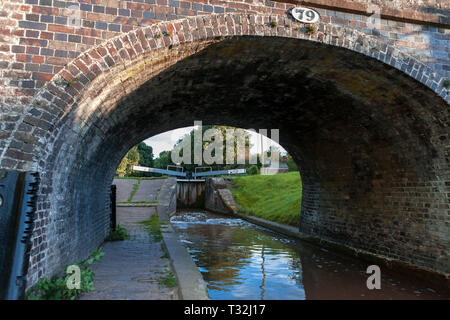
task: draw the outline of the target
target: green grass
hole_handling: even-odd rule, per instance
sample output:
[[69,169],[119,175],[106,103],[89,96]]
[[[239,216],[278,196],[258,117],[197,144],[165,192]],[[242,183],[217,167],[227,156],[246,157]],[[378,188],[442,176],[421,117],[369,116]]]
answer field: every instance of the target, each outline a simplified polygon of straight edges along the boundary
[[259,175],[236,177],[230,179],[233,184],[232,194],[237,202],[241,207],[241,212],[247,214],[280,223],[294,226],[298,226],[300,220],[301,202],[301,195],[302,189],[301,184],[301,180],[299,172],[291,172],[275,175]]
[[172,288],[177,286],[177,280],[175,276],[171,270],[166,270],[166,276],[158,280],[159,284],[162,285],[163,285],[169,288]]
[[139,178],[138,181],[136,184],[133,184],[133,188],[127,201],[130,202],[131,202],[133,198],[139,187],[141,181]]
[[157,213],[156,213],[152,215],[151,219],[140,222],[142,224],[147,227],[148,230],[153,237],[154,242],[160,242],[162,239],[161,224]]

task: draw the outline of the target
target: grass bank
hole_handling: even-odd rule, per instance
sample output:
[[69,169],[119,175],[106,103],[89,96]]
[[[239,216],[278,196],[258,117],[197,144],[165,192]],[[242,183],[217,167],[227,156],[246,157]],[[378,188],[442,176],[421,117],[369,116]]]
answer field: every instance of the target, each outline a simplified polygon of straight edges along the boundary
[[230,179],[233,184],[232,194],[237,202],[241,207],[241,212],[268,220],[294,226],[298,226],[300,220],[301,200],[302,191],[301,180],[299,172],[290,172],[274,175],[257,175],[237,177]]

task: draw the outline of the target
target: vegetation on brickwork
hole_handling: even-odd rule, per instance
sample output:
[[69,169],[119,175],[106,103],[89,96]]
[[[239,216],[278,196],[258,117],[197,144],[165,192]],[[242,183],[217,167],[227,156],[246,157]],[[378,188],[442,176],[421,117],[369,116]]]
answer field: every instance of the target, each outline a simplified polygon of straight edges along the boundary
[[123,227],[119,225],[117,225],[117,226],[115,229],[111,228],[110,229],[109,235],[105,238],[105,241],[121,241],[129,238],[129,234],[126,228]]
[[446,81],[445,79],[443,85],[446,89],[450,88],[450,79],[446,79]]
[[278,25],[277,21],[271,21],[269,24],[270,27],[273,28],[277,27]]
[[72,274],[67,274],[67,269],[69,266],[64,267],[64,275],[55,275],[49,279],[45,277],[40,279],[35,286],[26,293],[26,300],[74,300],[82,293],[94,290],[94,285],[93,281],[94,273],[89,267],[93,262],[99,261],[103,258],[104,253],[100,247],[98,250],[93,251],[89,258],[81,262],[76,262],[72,264],[80,267],[81,274],[80,275],[80,289],[68,289],[67,284]]
[[313,35],[317,32],[317,28],[316,25],[312,24],[308,24],[310,25],[307,25],[305,29],[306,29],[306,34],[309,35]]
[[162,34],[158,33],[153,37],[156,39],[158,39],[162,37]]
[[154,213],[151,218],[151,219],[140,222],[140,223],[144,225],[152,236],[153,237],[153,241],[158,242],[162,241],[161,222],[159,221],[159,217],[157,213]]
[[272,221],[293,226],[298,226],[300,219],[302,188],[301,179],[299,172],[290,172],[274,175],[261,175],[234,177],[229,179],[233,184],[232,194],[239,205],[242,213],[251,215]]

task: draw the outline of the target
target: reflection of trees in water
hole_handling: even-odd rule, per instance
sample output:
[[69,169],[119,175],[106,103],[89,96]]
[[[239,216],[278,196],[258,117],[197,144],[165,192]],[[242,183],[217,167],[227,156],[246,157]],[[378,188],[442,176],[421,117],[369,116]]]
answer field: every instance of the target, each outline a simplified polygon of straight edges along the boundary
[[[244,263],[248,263],[247,260],[252,256],[251,248],[244,246],[238,242],[234,241],[233,234],[240,231],[237,229],[229,226],[217,225],[196,225],[195,227],[191,227],[185,232],[189,233],[189,240],[195,242],[196,252],[194,253],[198,266],[202,269],[208,270],[208,272],[203,272],[203,278],[207,281],[210,288],[216,290],[223,290],[222,285],[228,286],[242,283],[238,280],[240,269]],[[221,286],[214,286],[218,282]]]
[[273,234],[262,230],[256,230],[250,227],[243,226],[217,225],[208,224],[206,225],[199,224],[194,226],[191,225],[188,230],[179,230],[188,234],[189,241],[194,242],[196,245],[190,245],[191,248],[197,250],[193,253],[200,269],[208,271],[203,273],[203,277],[208,283],[208,288],[216,290],[224,290],[223,286],[229,286],[241,284],[242,270],[245,270],[245,264],[254,263],[256,259],[261,259],[261,289],[263,294],[266,280],[265,276],[267,272],[266,268],[270,266],[269,256],[277,255],[281,252],[289,257],[293,262],[293,276],[299,284],[301,281],[301,273],[296,268],[295,264],[299,265],[299,260],[296,252],[277,239],[273,238]]

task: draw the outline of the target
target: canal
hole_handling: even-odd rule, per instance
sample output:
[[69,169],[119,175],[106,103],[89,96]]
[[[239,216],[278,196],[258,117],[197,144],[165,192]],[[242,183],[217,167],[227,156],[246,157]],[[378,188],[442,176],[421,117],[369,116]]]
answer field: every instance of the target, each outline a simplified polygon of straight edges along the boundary
[[262,299],[286,300],[291,299],[299,300],[308,299],[450,299],[450,292],[442,288],[438,288],[422,279],[381,268],[381,290],[369,290],[366,285],[367,277],[366,270],[370,263],[342,254],[333,252],[308,243],[281,235],[238,218],[214,214],[206,211],[183,211],[171,218],[171,223],[192,256],[207,285],[210,298],[214,300],[237,299],[257,300]]

